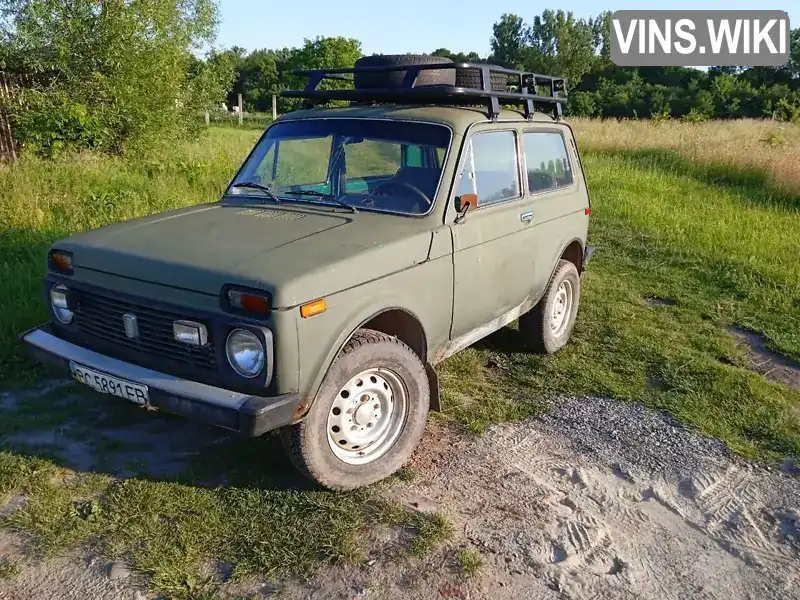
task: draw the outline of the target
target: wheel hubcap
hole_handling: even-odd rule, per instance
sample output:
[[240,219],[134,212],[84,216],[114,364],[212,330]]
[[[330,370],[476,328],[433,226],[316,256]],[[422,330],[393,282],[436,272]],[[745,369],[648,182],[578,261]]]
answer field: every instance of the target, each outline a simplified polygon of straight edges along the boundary
[[375,460],[388,451],[403,429],[407,412],[407,390],[398,375],[387,369],[368,369],[351,378],[338,393],[331,407],[327,421],[327,437],[332,451],[342,461],[351,464],[364,464]]
[[567,328],[573,300],[573,287],[571,281],[565,280],[558,286],[552,306],[550,323],[553,334],[557,337],[561,336]]

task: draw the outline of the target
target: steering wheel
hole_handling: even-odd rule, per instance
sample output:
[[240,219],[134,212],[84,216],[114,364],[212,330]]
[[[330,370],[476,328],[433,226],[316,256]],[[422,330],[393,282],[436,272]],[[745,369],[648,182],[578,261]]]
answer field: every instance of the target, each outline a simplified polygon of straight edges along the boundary
[[392,186],[405,188],[411,191],[416,195],[423,199],[426,205],[431,205],[431,199],[421,190],[416,186],[410,183],[400,180],[391,179],[381,183],[376,186],[371,195],[380,195],[380,189],[392,187]]

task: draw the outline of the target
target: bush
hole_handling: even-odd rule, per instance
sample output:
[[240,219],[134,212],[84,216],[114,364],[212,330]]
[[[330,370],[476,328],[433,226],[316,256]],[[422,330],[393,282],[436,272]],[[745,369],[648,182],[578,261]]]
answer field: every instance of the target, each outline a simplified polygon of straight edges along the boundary
[[704,122],[708,120],[708,115],[703,112],[697,108],[691,108],[688,113],[687,113],[681,117],[681,122],[692,123],[700,123]]
[[0,0],[0,10],[7,18],[0,23],[0,33],[6,43],[0,47],[0,68],[28,75],[32,82],[19,91],[17,99],[9,108],[17,140],[23,148],[37,154],[48,156],[75,149],[97,149],[115,153],[152,145],[154,141],[167,140],[171,143],[196,128],[196,111],[221,101],[234,73],[222,64],[196,59],[191,52],[214,39],[217,11],[216,0],[107,0],[99,5],[95,0]]
[[109,133],[96,114],[92,114],[89,107],[84,104],[73,101],[62,90],[46,92],[34,89],[24,92],[22,103],[11,107],[10,116],[12,121],[14,134],[28,149],[37,154],[49,156],[66,151],[74,151],[81,148],[102,148],[109,143]]

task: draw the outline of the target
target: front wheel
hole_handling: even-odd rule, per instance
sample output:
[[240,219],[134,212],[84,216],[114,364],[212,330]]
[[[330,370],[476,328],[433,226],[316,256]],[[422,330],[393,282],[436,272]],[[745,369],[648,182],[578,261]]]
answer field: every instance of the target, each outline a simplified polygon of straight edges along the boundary
[[561,259],[542,298],[532,310],[519,318],[519,329],[524,338],[526,344],[534,353],[551,354],[559,350],[568,342],[576,320],[580,297],[580,276],[574,263]]
[[354,335],[334,362],[306,418],[301,423],[281,429],[281,439],[289,457],[300,471],[325,487],[336,490],[346,490],[369,485],[391,475],[406,462],[422,437],[429,408],[430,388],[424,365],[417,355],[406,345],[396,338],[373,330],[361,330]]

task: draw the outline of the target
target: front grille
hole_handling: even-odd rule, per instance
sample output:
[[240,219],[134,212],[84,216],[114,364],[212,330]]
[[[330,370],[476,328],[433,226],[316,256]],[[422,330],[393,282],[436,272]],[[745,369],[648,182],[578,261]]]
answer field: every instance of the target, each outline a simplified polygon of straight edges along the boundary
[[[210,330],[208,343],[202,347],[191,347],[176,341],[173,332],[173,321],[187,319],[188,316],[144,306],[93,293],[81,291],[75,312],[76,323],[84,335],[156,357],[161,357],[190,367],[215,371],[217,367],[216,353],[211,338]],[[128,338],[122,316],[131,313],[137,316],[139,337],[135,339]]]

